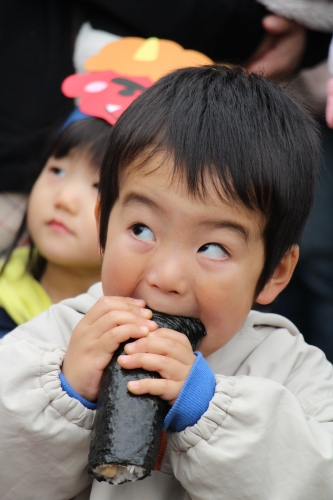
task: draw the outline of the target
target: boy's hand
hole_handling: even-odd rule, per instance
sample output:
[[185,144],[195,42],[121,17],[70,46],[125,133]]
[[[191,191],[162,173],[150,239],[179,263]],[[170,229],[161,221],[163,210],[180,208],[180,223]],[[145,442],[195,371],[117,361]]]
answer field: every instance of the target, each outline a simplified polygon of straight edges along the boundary
[[118,361],[119,365],[125,369],[132,369],[141,368],[146,370],[159,372],[161,379],[150,379],[150,378],[129,382],[128,387],[129,391],[137,395],[146,393],[159,396],[173,405],[179,394],[187,378],[196,359],[190,343],[188,339],[184,334],[165,328],[161,328],[140,339],[125,346],[126,355],[119,356]]
[[131,338],[138,339],[157,329],[157,324],[150,320],[152,312],[144,307],[146,302],[137,299],[117,297],[103,297],[93,306],[75,328],[71,337],[63,363],[62,372],[67,381],[74,390],[84,398],[94,402],[97,398],[99,386],[103,371],[111,359],[114,352],[119,346],[119,344]]

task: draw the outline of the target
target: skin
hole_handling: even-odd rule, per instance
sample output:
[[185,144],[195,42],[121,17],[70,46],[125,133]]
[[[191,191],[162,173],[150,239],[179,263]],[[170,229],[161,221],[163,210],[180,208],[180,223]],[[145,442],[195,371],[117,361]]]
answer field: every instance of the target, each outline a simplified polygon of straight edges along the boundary
[[327,126],[333,129],[333,77],[331,77],[328,82],[327,87],[327,97],[326,114]]
[[98,171],[87,158],[73,153],[68,156],[61,158],[50,157],[33,187],[29,200],[27,216],[28,230],[31,237],[40,253],[47,261],[46,269],[40,281],[54,303],[68,297],[83,293],[94,283],[100,280],[101,259],[98,250],[98,239],[94,214],[94,208],[96,204],[98,183]]
[[[197,197],[190,197],[185,186],[177,177],[170,181],[171,166],[168,159],[161,166],[161,158],[156,155],[139,169],[129,166],[122,179],[119,198],[110,214],[106,247],[103,255],[102,280],[104,295],[79,323],[73,332],[63,364],[63,373],[73,389],[88,400],[96,400],[102,373],[120,343],[132,338],[137,340],[125,346],[126,355],[118,357],[118,363],[126,369],[141,368],[160,372],[162,379],[148,379],[129,383],[128,389],[135,394],[149,393],[160,396],[173,405],[196,359],[189,342],[181,333],[166,329],[157,329],[157,325],[151,321],[151,312],[145,305],[162,312],[199,318],[205,325],[207,332],[198,349],[206,356],[225,345],[237,332],[246,318],[254,300],[255,289],[264,264],[264,246],[262,238],[263,219],[243,206],[224,201],[218,196],[211,183],[207,180],[208,196],[202,201]],[[298,257],[298,248],[295,247],[284,257],[270,281],[257,298],[258,302],[264,304],[273,300],[289,281]],[[97,223],[99,219],[99,204],[96,208]]]
[[262,19],[263,27],[266,33],[261,44],[247,63],[247,69],[251,72],[258,72],[268,77],[278,80],[283,80],[291,77],[298,69],[305,51],[306,41],[306,29],[302,26],[295,22],[276,15],[269,15]]

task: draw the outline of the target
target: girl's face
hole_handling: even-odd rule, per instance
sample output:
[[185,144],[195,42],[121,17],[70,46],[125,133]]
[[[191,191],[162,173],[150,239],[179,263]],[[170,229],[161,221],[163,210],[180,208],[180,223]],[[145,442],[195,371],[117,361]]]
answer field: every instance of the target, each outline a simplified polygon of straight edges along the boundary
[[40,253],[47,261],[57,265],[79,269],[88,269],[99,268],[101,264],[98,249],[98,241],[96,225],[94,215],[94,208],[96,203],[99,175],[97,170],[88,159],[81,155],[72,153],[68,156],[61,158],[50,157],[33,187],[29,200],[27,217],[28,229],[30,235]]

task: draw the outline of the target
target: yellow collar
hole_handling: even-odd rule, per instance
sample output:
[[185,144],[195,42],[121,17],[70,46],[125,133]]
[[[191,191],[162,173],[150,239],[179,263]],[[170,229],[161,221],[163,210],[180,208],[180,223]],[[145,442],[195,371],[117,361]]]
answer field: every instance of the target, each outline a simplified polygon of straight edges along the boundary
[[[20,247],[15,249],[6,267],[4,272],[0,277],[0,306],[4,308],[9,315],[17,324],[21,324],[29,320],[47,309],[52,303],[50,298],[39,282],[34,279],[31,275],[25,271],[26,264],[28,259],[29,251],[29,247]],[[3,263],[0,260],[0,270]]]

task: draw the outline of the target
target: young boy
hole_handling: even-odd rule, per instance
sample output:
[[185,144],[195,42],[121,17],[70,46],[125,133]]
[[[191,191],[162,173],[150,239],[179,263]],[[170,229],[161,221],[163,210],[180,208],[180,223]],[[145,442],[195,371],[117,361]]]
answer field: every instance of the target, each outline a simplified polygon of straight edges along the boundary
[[[297,243],[311,205],[316,174],[318,143],[312,120],[282,89],[260,76],[217,66],[178,70],[161,79],[133,103],[114,126],[101,175],[99,203],[96,208],[103,259],[102,282],[79,297],[62,302],[5,337],[0,348],[1,498],[8,499],[167,500],[248,499],[263,500],[332,499],[333,493],[333,369],[321,351],[304,343],[302,336],[289,321],[281,317],[250,310],[254,302],[265,305],[273,300],[289,281],[299,256]],[[127,386],[133,394],[155,393],[170,403],[170,410],[164,423],[168,430],[168,448],[160,470],[142,481],[116,486],[93,482],[87,474],[87,460],[95,403],[102,373],[121,341],[136,339],[117,360],[123,368],[142,368],[160,372],[162,379],[147,379]],[[208,330],[195,355],[185,335],[168,329],[157,329],[149,308],[172,314],[199,318]]]

